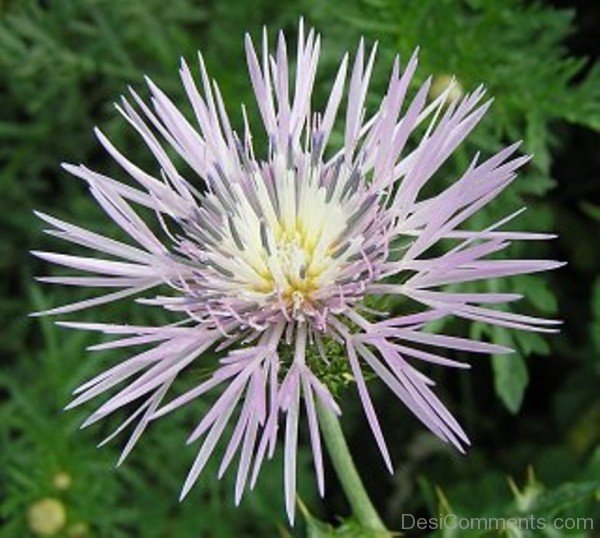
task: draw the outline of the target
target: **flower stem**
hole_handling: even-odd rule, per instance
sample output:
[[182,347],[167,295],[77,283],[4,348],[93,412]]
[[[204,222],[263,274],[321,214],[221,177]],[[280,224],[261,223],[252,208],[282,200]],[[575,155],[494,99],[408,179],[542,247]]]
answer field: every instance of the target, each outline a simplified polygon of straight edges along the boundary
[[345,493],[356,519],[366,529],[387,535],[387,531],[367,493],[355,466],[338,419],[335,413],[327,407],[317,403],[317,409],[319,417],[319,421],[327,449],[339,480]]

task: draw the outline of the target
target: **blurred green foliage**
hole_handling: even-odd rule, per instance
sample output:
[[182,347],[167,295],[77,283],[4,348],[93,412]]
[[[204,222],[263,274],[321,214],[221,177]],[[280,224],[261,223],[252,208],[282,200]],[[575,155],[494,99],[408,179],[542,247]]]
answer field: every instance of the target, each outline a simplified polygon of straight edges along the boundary
[[[184,445],[185,434],[202,413],[201,403],[152,428],[119,471],[110,471],[117,459],[118,443],[95,449],[112,424],[77,432],[85,411],[61,412],[75,386],[102,367],[123,358],[117,353],[90,354],[91,336],[56,328],[49,321],[26,318],[29,311],[74,300],[74,290],[38,288],[32,278],[49,270],[27,253],[47,241],[31,212],[35,208],[112,234],[80,183],[60,171],[60,161],[83,162],[108,174],[120,173],[98,146],[90,130],[97,123],[135,161],[152,170],[150,156],[111,107],[129,83],[140,89],[143,73],[150,76],[188,111],[176,73],[180,55],[192,61],[200,48],[238,126],[240,103],[250,104],[251,119],[258,119],[244,65],[242,37],[246,29],[256,36],[263,24],[293,33],[301,13],[324,34],[323,57],[315,97],[322,100],[331,86],[331,75],[344,50],[355,46],[360,35],[380,42],[380,62],[375,71],[370,106],[381,98],[393,54],[406,59],[419,44],[421,62],[415,85],[431,73],[439,80],[453,74],[467,92],[483,82],[495,100],[492,111],[439,175],[440,185],[448,182],[465,168],[474,151],[490,152],[521,137],[534,158],[507,193],[472,220],[473,226],[486,226],[525,204],[529,210],[518,219],[518,228],[556,232],[560,239],[543,245],[515,245],[513,253],[525,257],[553,257],[568,260],[570,265],[554,274],[531,275],[471,287],[524,293],[519,311],[565,318],[563,334],[552,338],[453,322],[443,329],[509,345],[519,352],[507,357],[480,358],[466,375],[432,370],[439,389],[475,441],[468,458],[458,457],[423,431],[413,418],[372,382],[377,407],[385,408],[384,425],[399,468],[394,478],[387,476],[368,437],[352,389],[339,388],[351,445],[367,483],[390,528],[400,528],[402,512],[430,518],[442,513],[497,517],[536,514],[546,517],[595,517],[598,522],[600,407],[598,396],[600,341],[600,277],[597,131],[600,127],[600,68],[587,59],[570,56],[565,48],[574,31],[574,12],[519,0],[287,0],[216,1],[162,0],[0,1],[0,264],[1,372],[0,377],[0,537],[31,536],[31,508],[39,499],[56,498],[66,509],[66,522],[57,535],[64,536],[358,536],[363,532],[349,519],[340,524],[335,516],[348,514],[343,498],[331,473],[325,503],[317,500],[308,450],[300,450],[299,492],[306,506],[306,522],[291,530],[282,528],[281,457],[268,466],[256,490],[234,509],[230,477],[218,482],[213,464],[185,503],[177,503],[176,496],[195,449]],[[120,303],[84,316],[93,320],[124,319]],[[536,471],[520,488],[508,486],[507,475],[522,476],[530,463]],[[161,322],[142,309],[132,309],[127,318],[141,322]],[[598,17],[600,9],[588,6],[586,13]],[[587,534],[548,532],[548,536]],[[68,475],[68,487],[56,477]]]

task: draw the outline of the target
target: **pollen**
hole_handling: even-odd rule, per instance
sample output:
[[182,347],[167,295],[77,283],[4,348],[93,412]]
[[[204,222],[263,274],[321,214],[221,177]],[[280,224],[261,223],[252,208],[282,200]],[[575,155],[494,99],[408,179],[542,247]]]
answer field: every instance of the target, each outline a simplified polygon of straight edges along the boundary
[[347,229],[352,209],[352,205],[341,200],[341,189],[333,189],[324,184],[316,170],[308,170],[304,173],[286,168],[281,161],[274,168],[273,184],[270,189],[265,185],[265,179],[257,173],[252,178],[252,197],[240,192],[223,228],[225,232],[219,250],[226,255],[219,258],[219,265],[233,275],[229,284],[230,291],[252,303],[263,305],[270,302],[284,305],[291,314],[314,308],[324,290],[334,287],[345,257],[335,257]]

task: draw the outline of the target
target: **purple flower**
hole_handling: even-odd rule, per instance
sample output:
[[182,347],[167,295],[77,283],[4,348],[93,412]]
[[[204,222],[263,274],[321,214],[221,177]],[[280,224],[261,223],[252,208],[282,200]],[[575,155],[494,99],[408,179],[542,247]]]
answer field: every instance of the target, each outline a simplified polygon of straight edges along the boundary
[[[283,416],[285,500],[290,521],[294,516],[298,427],[302,406],[305,410],[319,491],[325,490],[317,405],[340,414],[338,404],[312,364],[328,367],[327,343],[342,345],[370,427],[389,470],[393,466],[364,378],[371,369],[433,433],[460,449],[469,442],[465,432],[430,389],[434,383],[414,367],[421,361],[452,367],[469,367],[439,355],[439,347],[481,353],[505,353],[511,350],[498,345],[427,332],[428,322],[451,316],[517,329],[552,332],[556,322],[492,308],[519,298],[517,294],[446,291],[444,286],[552,269],[559,265],[554,261],[489,259],[515,240],[545,239],[552,236],[500,230],[520,212],[472,232],[462,225],[515,179],[517,169],[530,158],[515,155],[518,143],[481,162],[477,155],[462,176],[439,194],[425,196],[423,188],[484,115],[489,107],[481,87],[459,99],[450,87],[429,103],[429,79],[408,99],[409,86],[417,65],[416,52],[401,72],[399,58],[395,60],[386,94],[374,115],[366,116],[365,103],[376,47],[367,56],[361,40],[350,74],[348,55],[343,57],[323,113],[310,110],[321,39],[311,30],[306,37],[300,23],[295,75],[290,77],[285,39],[280,33],[275,53],[270,56],[265,32],[261,60],[247,35],[246,50],[250,76],[268,139],[267,156],[256,157],[250,127],[243,106],[244,130],[241,137],[232,129],[217,85],[209,80],[201,55],[199,61],[203,92],[199,91],[184,60],[179,71],[196,118],[188,120],[150,79],[151,107],[131,89],[134,104],[124,98],[117,109],[150,149],[161,171],[158,178],[135,166],[96,128],[100,142],[134,182],[130,185],[79,165],[63,167],[86,182],[99,205],[132,239],[126,244],[43,214],[38,215],[53,227],[48,233],[100,253],[99,257],[36,252],[40,258],[88,274],[41,278],[44,282],[113,290],[106,294],[50,310],[44,314],[65,314],[168,286],[170,293],[137,301],[173,312],[173,324],[160,327],[67,322],[60,325],[120,336],[93,349],[146,347],[77,388],[70,409],[112,389],[114,394],[85,421],[87,426],[134,402],[138,407],[113,435],[136,423],[120,461],[129,453],[149,422],[220,387],[220,392],[187,441],[205,439],[182,489],[182,499],[194,484],[230,422],[235,422],[219,470],[220,477],[239,453],[235,498],[237,504],[246,486],[254,486],[264,458],[273,454]],[[189,391],[163,402],[175,378],[194,362],[209,361],[216,351],[226,350],[211,376]],[[398,317],[367,307],[365,297],[385,295],[405,297],[413,310]],[[349,78],[342,146],[335,154],[328,145],[347,82]],[[185,179],[175,167],[166,149],[175,151],[199,177]],[[158,225],[151,227],[138,215],[138,208],[151,209]],[[430,249],[444,238],[452,243],[444,253]],[[409,144],[409,139],[420,125],[423,135]]]

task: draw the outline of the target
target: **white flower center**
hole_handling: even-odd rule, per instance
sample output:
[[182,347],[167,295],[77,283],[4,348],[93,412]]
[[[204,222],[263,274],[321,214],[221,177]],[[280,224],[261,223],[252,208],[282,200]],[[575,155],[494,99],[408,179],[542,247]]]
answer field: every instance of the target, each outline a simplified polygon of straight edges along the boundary
[[[222,230],[221,250],[227,256],[219,256],[218,264],[233,275],[226,286],[235,296],[261,305],[270,300],[282,300],[293,311],[310,307],[323,296],[325,289],[330,293],[348,256],[356,254],[363,238],[348,239],[344,237],[353,205],[347,198],[342,202],[341,188],[328,188],[320,184],[318,171],[310,170],[300,178],[297,171],[287,169],[280,158],[274,162],[272,183],[268,183],[258,172],[252,178],[252,194],[244,192],[239,184],[232,185],[238,202],[228,215],[226,230]],[[338,181],[342,187],[346,181]]]

